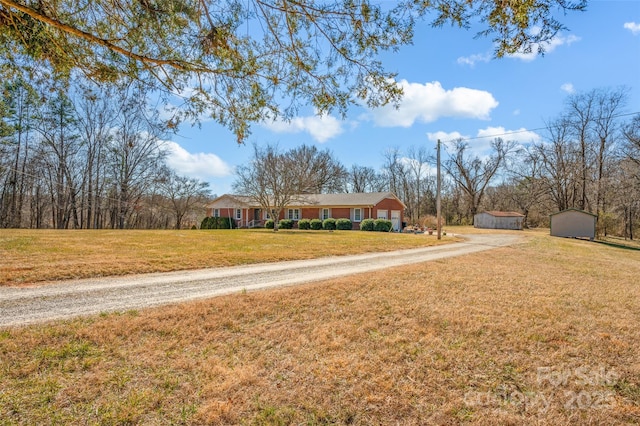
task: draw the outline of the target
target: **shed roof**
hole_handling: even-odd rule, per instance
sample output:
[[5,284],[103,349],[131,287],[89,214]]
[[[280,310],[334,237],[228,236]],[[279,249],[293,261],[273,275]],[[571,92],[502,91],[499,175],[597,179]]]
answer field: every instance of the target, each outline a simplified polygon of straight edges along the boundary
[[524,217],[524,215],[520,213],[511,211],[510,212],[496,211],[487,211],[483,212],[486,213],[492,216],[497,217]]
[[570,208],[550,214],[550,216],[553,216],[562,213],[573,211],[589,215],[597,218],[597,215],[580,209],[574,208]]

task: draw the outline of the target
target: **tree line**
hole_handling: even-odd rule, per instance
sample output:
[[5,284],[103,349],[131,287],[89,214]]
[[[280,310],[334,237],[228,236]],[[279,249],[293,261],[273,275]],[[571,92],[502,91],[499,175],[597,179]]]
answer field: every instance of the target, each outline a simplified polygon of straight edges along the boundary
[[[182,175],[167,167],[161,141],[167,130],[157,115],[146,107],[144,90],[134,85],[121,90],[82,85],[35,87],[18,78],[3,84],[3,99],[0,103],[0,227],[49,228],[180,228],[201,224],[205,202],[211,198],[206,183]],[[447,224],[472,224],[474,215],[482,210],[509,210],[524,213],[526,226],[546,226],[549,213],[570,208],[583,209],[597,215],[600,234],[616,234],[632,238],[637,233],[640,217],[640,113],[626,113],[628,93],[625,88],[593,90],[568,96],[562,113],[546,122],[540,140],[523,143],[495,137],[489,152],[478,156],[470,140],[443,141],[446,147],[443,169],[442,212]],[[419,144],[403,149],[390,147],[382,154],[382,166],[378,169],[354,164],[347,168],[329,150],[303,145],[284,152],[275,145],[255,145],[251,161],[236,170],[235,192],[252,196],[268,208],[287,206],[296,194],[342,192],[394,192],[406,205],[405,222],[435,226],[436,183],[434,152]],[[271,213],[276,218],[281,209]]]
[[[569,96],[560,115],[549,120],[541,131],[541,139],[523,143],[497,137],[490,142],[490,152],[479,155],[474,152],[473,142],[468,140],[443,141],[448,154],[443,162],[442,214],[447,224],[473,224],[474,215],[485,210],[515,211],[524,214],[524,226],[548,226],[550,213],[572,208],[584,210],[598,215],[598,231],[600,235],[615,234],[632,238],[639,225],[640,215],[640,113],[626,113],[627,88],[610,89],[597,89]],[[422,145],[406,149],[390,148],[383,153],[383,165],[379,170],[355,164],[347,169],[327,150],[321,151],[314,147],[304,146],[285,151],[270,145],[261,147],[256,145],[251,163],[239,168],[234,188],[236,192],[251,196],[275,217],[300,194],[330,192],[393,192],[406,204],[405,222],[435,227],[436,201],[435,156]]]
[[180,175],[165,164],[166,154],[160,141],[166,130],[156,113],[147,108],[145,91],[134,84],[122,89],[104,88],[83,84],[36,85],[19,77],[2,83],[3,96],[0,105],[0,227],[77,229],[118,228],[166,228],[198,223],[201,206],[210,195],[206,183]]

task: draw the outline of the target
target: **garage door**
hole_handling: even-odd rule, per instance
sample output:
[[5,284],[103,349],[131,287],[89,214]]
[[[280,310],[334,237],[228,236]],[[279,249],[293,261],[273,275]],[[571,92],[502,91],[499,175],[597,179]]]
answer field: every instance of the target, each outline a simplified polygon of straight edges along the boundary
[[394,231],[400,231],[401,229],[401,212],[397,210],[392,210],[391,213],[391,217],[392,227]]

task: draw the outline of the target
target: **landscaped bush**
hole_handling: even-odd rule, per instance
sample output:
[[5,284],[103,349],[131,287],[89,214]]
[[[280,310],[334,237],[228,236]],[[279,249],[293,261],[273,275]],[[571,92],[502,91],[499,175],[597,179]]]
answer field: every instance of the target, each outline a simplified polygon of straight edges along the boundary
[[269,219],[265,221],[264,227],[267,229],[274,229],[274,221],[271,219]]
[[374,220],[372,219],[363,219],[360,223],[360,230],[365,231],[374,231],[375,226],[374,224]]
[[235,221],[230,218],[226,217],[205,217],[201,223],[201,229],[232,229],[236,227]]
[[310,220],[308,219],[300,219],[298,222],[298,229],[303,230],[307,230],[311,229],[310,224]]
[[336,220],[333,218],[326,218],[322,223],[322,228],[325,230],[335,230],[336,228]]
[[336,229],[339,230],[351,230],[352,228],[352,223],[350,219],[345,218],[341,218],[336,220]]
[[389,232],[392,228],[392,223],[390,220],[382,219],[376,219],[374,222],[374,230],[380,232]]
[[281,229],[292,229],[294,224],[294,221],[290,219],[283,219],[279,221],[278,226]]
[[319,219],[314,219],[310,220],[310,228],[313,230],[321,230],[323,226],[323,222]]
[[206,217],[202,220],[201,224],[200,229],[209,229],[208,225],[210,217]]

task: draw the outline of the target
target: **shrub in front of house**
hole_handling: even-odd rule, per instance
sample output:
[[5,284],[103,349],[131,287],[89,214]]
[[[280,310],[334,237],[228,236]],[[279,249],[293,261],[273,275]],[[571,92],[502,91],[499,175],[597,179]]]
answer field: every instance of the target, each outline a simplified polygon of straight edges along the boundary
[[336,228],[336,220],[333,218],[326,218],[322,223],[322,228],[325,230],[335,230]]
[[294,224],[294,221],[290,219],[283,219],[279,221],[278,226],[281,229],[292,229]]
[[269,219],[265,221],[264,227],[267,229],[274,229],[274,221],[271,219]]
[[308,219],[300,219],[298,222],[298,229],[303,230],[307,230],[311,229],[310,220]]
[[310,220],[310,228],[313,230],[321,230],[323,226],[323,222],[319,219],[314,219]]
[[236,227],[236,222],[232,218],[226,217],[219,217],[217,223],[218,228],[216,229],[235,229]]
[[230,218],[226,217],[205,217],[201,223],[200,229],[235,229],[236,225],[235,221]]
[[360,230],[365,231],[374,231],[375,228],[374,219],[363,219],[360,223]]
[[209,229],[209,224],[208,226],[210,217],[205,217],[202,221],[200,227],[200,229]]
[[374,230],[380,232],[389,232],[392,228],[392,223],[390,220],[384,219],[376,219],[374,222]]
[[350,219],[345,218],[341,218],[336,220],[336,229],[339,230],[351,230],[352,228],[352,223]]

